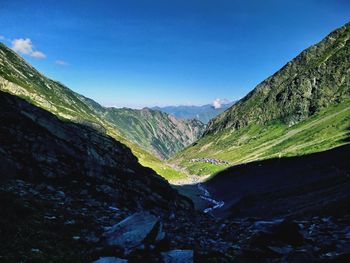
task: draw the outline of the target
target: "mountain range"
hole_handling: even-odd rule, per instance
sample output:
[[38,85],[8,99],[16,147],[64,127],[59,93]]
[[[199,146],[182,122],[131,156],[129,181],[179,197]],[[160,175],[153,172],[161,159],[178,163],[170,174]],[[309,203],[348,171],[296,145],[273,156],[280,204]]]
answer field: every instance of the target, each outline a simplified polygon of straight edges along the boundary
[[200,121],[205,124],[207,124],[210,120],[218,115],[223,112],[234,104],[234,102],[229,102],[231,103],[222,103],[216,107],[213,106],[215,105],[208,104],[200,106],[188,106],[184,105],[176,106],[154,107],[151,109],[162,111],[181,119],[196,119]]

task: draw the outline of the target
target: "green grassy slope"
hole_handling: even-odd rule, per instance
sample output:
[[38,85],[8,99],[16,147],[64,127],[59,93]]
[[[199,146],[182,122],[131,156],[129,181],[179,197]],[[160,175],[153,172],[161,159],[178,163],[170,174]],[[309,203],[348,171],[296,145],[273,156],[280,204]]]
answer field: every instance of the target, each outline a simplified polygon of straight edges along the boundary
[[[226,168],[231,165],[276,157],[301,155],[326,150],[346,143],[346,134],[349,133],[350,117],[350,22],[330,34],[318,44],[308,48],[272,76],[263,81],[249,94],[219,116],[210,121],[203,137],[198,141],[176,155],[171,162],[185,169],[191,174],[204,175],[212,174]],[[219,165],[200,162],[191,162],[191,159],[208,158],[229,161],[229,165]]]
[[[276,157],[301,155],[326,150],[347,143],[346,139],[349,135],[350,121],[350,100],[324,109],[315,115],[299,123],[292,126],[281,123],[276,123],[268,126],[257,124],[253,125],[237,130],[224,130],[219,133],[205,136],[200,140],[175,156],[171,161],[178,165],[187,169],[190,174],[205,175],[212,174],[233,165],[258,160]],[[231,165],[218,165],[196,162],[190,162],[191,159],[205,157],[229,161]]]
[[204,124],[197,120],[184,120],[178,119],[166,113],[146,108],[139,110],[124,108],[106,108],[101,106],[95,102],[80,95],[77,96],[83,101],[103,119],[108,121],[116,127],[123,137],[135,143],[147,151],[152,153],[162,159],[167,159],[176,152],[189,145],[200,137],[203,133],[205,128]]
[[0,43],[0,90],[22,97],[31,103],[55,114],[62,119],[66,119],[92,126],[97,129],[101,130],[117,140],[127,145],[139,159],[140,163],[145,166],[152,168],[159,174],[169,179],[184,178],[185,175],[175,170],[158,158],[124,136],[122,132],[118,129],[117,125],[109,120],[104,118],[99,111],[99,107],[103,109],[99,104],[95,103],[95,107],[91,107],[85,100],[81,99],[82,96],[74,92],[58,82],[48,79],[15,53],[4,45]]

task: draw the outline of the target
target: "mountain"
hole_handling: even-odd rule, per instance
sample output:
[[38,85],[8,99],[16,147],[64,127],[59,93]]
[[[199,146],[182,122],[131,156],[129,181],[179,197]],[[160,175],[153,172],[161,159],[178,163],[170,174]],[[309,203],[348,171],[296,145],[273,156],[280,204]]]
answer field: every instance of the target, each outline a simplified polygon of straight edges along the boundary
[[209,122],[204,137],[175,157],[174,162],[179,163],[195,174],[209,174],[223,169],[229,165],[215,165],[189,161],[203,157],[228,161],[230,165],[268,158],[298,155],[326,150],[345,143],[343,139],[346,137],[350,113],[350,76],[349,72],[350,64],[350,23],[334,31],[319,43],[305,50],[273,75],[262,82],[250,93],[227,110]]
[[168,114],[158,111],[146,108],[141,110],[135,110],[124,108],[122,109],[108,109],[108,110],[105,116],[109,121],[116,124],[124,137],[136,143],[145,149],[158,155],[160,158],[165,159],[171,156],[192,143],[202,136],[205,128],[204,124],[199,121],[194,119],[190,120],[184,120],[178,119]]
[[[24,260],[30,262],[91,262],[101,256],[107,256],[113,251],[114,255],[125,257],[123,247],[128,250],[128,258],[137,257],[138,252],[130,253],[136,249],[128,247],[131,241],[141,246],[146,234],[151,231],[156,236],[148,235],[146,245],[157,244],[156,240],[164,240],[164,230],[171,237],[175,232],[178,237],[180,233],[176,228],[178,219],[188,221],[194,212],[192,202],[172,189],[168,182],[151,170],[140,165],[130,149],[99,130],[85,125],[59,119],[55,115],[35,106],[16,96],[0,91],[0,213],[0,253],[2,262],[19,262]],[[132,221],[133,235],[124,234],[128,241],[116,239],[119,245],[106,244],[106,229],[128,217],[144,219],[143,223]],[[161,257],[159,253],[148,252],[149,257]],[[171,225],[168,219],[171,214]],[[114,239],[111,235],[108,240]],[[174,247],[175,243],[169,247]]]
[[[172,154],[196,140],[202,133],[204,129],[204,125],[197,121],[179,120],[169,115],[150,110],[143,110],[145,111],[107,108],[103,107],[97,103],[78,94],[69,89],[60,83],[47,78],[31,66],[24,60],[14,52],[4,45],[0,43],[0,89],[23,98],[33,104],[49,111],[64,119],[87,125],[105,132],[121,142],[128,145],[143,165],[151,167],[164,176],[168,178],[182,177],[182,174],[174,170],[158,158],[167,158]],[[147,125],[144,121],[147,116]],[[129,122],[126,120],[134,120]]]
[[220,108],[215,108],[213,105],[209,104],[204,105],[200,106],[183,106],[185,105],[177,106],[155,107],[151,108],[153,109],[161,111],[172,115],[178,118],[183,119],[196,119],[200,121],[205,124],[207,124],[210,120],[226,110],[227,109],[235,103],[233,102],[229,103],[227,103],[221,104]]
[[133,142],[162,159],[166,159],[178,151],[189,145],[198,139],[203,133],[205,128],[204,124],[197,120],[181,120],[163,112],[146,108],[139,110],[124,108],[109,108],[103,107],[90,99],[80,95],[77,95],[79,99],[89,106],[90,109],[97,113],[100,118],[106,120],[116,126],[118,130],[124,138]]
[[350,23],[332,33],[319,43],[305,50],[272,76],[268,78],[261,83],[250,93],[227,111],[210,122],[207,127],[206,134],[215,133],[227,128],[237,129],[247,126],[252,123],[257,124],[268,124],[274,122],[278,122],[289,125],[293,125],[311,116],[325,108],[331,105],[337,104],[342,102],[350,97],[350,76],[349,71],[350,59],[349,54]]

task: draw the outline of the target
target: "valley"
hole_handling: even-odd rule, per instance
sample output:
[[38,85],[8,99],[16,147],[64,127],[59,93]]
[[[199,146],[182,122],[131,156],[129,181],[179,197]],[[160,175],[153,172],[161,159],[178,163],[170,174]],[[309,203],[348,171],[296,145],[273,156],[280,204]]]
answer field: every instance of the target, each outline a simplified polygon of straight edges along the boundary
[[350,22],[331,33],[318,43],[303,51],[274,74],[263,81],[239,101],[214,108],[210,105],[148,108],[138,109],[106,107],[43,75],[5,44],[0,45],[0,262],[89,262],[98,263],[157,262],[164,263],[223,262],[346,262],[350,260],[350,63]]

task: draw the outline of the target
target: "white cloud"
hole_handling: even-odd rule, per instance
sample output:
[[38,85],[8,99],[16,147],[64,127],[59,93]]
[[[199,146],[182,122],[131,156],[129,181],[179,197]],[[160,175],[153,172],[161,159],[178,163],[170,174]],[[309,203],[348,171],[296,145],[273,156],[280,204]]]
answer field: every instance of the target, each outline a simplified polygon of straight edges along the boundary
[[39,51],[35,51],[31,53],[31,56],[37,58],[46,58],[46,55],[43,53]]
[[29,38],[23,39],[25,38],[20,38],[18,39],[14,39],[12,42],[12,46],[11,48],[16,52],[20,54],[28,55],[32,57],[39,58],[44,58],[47,56],[42,52],[37,50],[36,51],[32,42]]
[[56,60],[55,62],[56,64],[65,66],[69,65],[69,63],[63,60]]
[[220,99],[218,98],[214,100],[212,104],[212,106],[216,109],[217,109],[221,108],[223,104],[225,104],[229,103],[229,100],[225,99]]
[[221,103],[222,105],[221,101],[222,100],[218,98],[214,100],[212,104],[215,109],[217,109],[221,108]]
[[5,37],[1,35],[0,36],[0,40],[5,40]]

